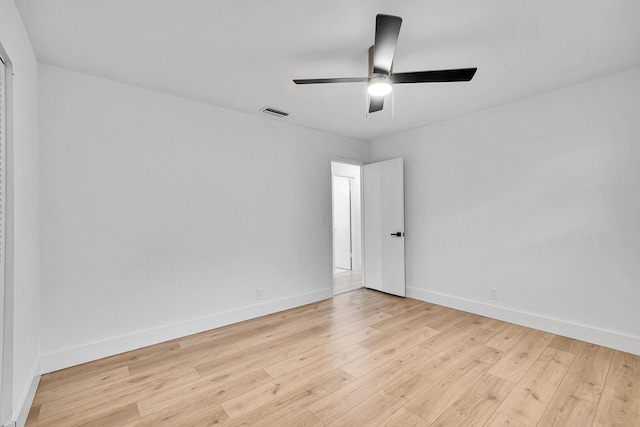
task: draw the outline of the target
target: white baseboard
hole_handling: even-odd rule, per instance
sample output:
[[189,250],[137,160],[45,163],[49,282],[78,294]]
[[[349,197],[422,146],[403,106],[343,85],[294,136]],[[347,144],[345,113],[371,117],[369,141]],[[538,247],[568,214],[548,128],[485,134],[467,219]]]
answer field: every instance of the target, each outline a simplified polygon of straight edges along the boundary
[[20,399],[14,410],[13,418],[16,422],[16,426],[23,427],[27,420],[41,377],[38,373],[41,370],[39,361],[37,361],[33,368],[31,376],[32,380],[28,387],[24,390]]
[[43,374],[140,348],[231,324],[243,321],[331,298],[333,293],[330,287],[322,290],[298,295],[251,306],[236,309],[166,326],[78,346],[41,355],[41,365]]
[[627,335],[616,332],[605,330],[530,313],[518,311],[444,294],[413,288],[407,288],[407,297],[448,307],[512,323],[595,344],[634,354],[640,355],[640,337]]

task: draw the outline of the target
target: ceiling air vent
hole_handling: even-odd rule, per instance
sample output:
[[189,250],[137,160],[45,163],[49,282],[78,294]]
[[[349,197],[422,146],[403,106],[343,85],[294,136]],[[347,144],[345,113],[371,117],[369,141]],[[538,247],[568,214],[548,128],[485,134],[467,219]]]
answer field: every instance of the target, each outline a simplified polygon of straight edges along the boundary
[[273,115],[279,117],[285,117],[289,116],[290,113],[271,107],[267,106],[259,110],[265,113]]

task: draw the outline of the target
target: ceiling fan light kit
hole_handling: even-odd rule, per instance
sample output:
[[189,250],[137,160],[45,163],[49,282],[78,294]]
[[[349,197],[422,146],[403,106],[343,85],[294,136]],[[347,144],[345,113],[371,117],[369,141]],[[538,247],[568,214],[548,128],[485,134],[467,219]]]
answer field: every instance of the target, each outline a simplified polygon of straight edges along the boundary
[[370,78],[368,82],[368,91],[369,95],[374,96],[384,96],[391,93],[392,89],[391,80],[389,76],[383,75],[379,75]]
[[471,81],[478,68],[471,68],[444,70],[424,71],[401,73],[393,73],[393,61],[397,44],[402,19],[396,16],[380,14],[376,15],[375,44],[369,50],[369,73],[367,77],[299,79],[293,80],[295,84],[355,83],[360,81],[368,84],[367,91],[369,95],[369,114],[383,109],[385,96],[392,92],[392,84]]

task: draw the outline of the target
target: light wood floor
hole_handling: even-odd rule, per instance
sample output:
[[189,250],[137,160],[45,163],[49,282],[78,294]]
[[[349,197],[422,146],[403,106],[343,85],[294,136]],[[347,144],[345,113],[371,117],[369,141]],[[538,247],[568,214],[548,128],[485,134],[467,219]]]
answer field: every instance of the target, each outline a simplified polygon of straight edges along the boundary
[[358,289],[362,287],[362,270],[343,270],[343,271],[334,273],[333,278],[333,294],[336,295]]
[[599,426],[640,426],[640,357],[535,330],[426,303],[361,289],[332,299],[44,375],[26,426],[207,426],[211,425],[318,426]]

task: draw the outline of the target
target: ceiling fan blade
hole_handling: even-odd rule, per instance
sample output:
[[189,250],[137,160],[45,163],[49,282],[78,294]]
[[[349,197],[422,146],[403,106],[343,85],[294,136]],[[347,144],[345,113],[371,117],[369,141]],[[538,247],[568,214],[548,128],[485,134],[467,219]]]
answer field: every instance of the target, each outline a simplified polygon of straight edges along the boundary
[[464,69],[441,70],[429,71],[425,71],[401,73],[394,73],[391,77],[393,84],[412,83],[445,82],[470,81],[476,73],[477,68],[466,68]]
[[334,83],[344,83],[363,82],[367,82],[369,78],[365,77],[354,77],[352,78],[331,78],[309,79],[295,79],[292,81],[296,84],[313,84]]
[[382,110],[383,108],[384,100],[385,96],[371,96],[370,99],[369,109],[369,113],[371,113]]
[[395,16],[380,14],[376,18],[375,45],[374,49],[373,68],[374,73],[390,74],[399,34],[402,18]]

